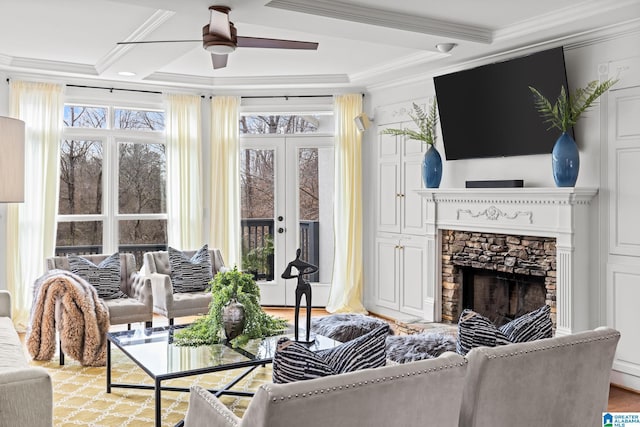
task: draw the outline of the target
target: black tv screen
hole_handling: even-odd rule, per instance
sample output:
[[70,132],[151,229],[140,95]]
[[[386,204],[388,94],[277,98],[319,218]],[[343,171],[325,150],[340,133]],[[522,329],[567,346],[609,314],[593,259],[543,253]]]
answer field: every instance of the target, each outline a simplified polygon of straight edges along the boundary
[[568,90],[563,49],[560,47],[505,61],[436,77],[434,82],[445,153],[447,160],[551,153],[554,144],[561,132],[550,130],[535,108],[530,86],[534,87],[554,103],[563,85]]

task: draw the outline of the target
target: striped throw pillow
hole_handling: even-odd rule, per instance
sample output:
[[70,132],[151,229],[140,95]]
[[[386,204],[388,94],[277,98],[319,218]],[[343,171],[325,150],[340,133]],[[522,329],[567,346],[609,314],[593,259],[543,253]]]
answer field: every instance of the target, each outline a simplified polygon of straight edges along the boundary
[[273,383],[284,383],[305,380],[364,369],[384,366],[386,361],[386,338],[389,334],[389,325],[383,325],[373,331],[333,348],[316,352],[312,351],[304,344],[293,341],[288,338],[279,339],[273,362]]
[[510,342],[516,343],[536,340],[546,338],[551,338],[553,334],[553,326],[551,318],[551,309],[547,304],[540,308],[529,313],[523,315],[504,325],[499,328],[502,333],[508,338]]
[[93,262],[76,255],[68,255],[68,259],[71,271],[95,287],[99,297],[105,299],[125,298],[128,296],[120,290],[121,276],[120,257],[119,253],[115,253],[104,260],[96,266]]
[[168,246],[169,259],[171,270],[171,279],[174,293],[200,292],[206,290],[213,276],[210,255],[208,248],[206,244],[191,257],[187,257],[186,253]]
[[487,318],[469,309],[465,309],[461,315],[458,324],[458,334],[456,346],[456,350],[460,355],[465,355],[473,348],[482,346],[493,347],[510,343],[507,337]]

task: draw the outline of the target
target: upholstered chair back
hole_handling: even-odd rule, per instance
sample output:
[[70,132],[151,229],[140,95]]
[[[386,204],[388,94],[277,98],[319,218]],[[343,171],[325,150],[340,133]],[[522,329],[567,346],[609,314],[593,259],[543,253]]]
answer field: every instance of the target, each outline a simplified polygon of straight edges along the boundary
[[[135,296],[135,292],[132,291],[132,286],[137,272],[136,267],[136,263],[134,255],[130,253],[119,253],[120,261],[121,276],[120,285],[120,290],[127,295]],[[71,271],[71,270],[67,256],[54,256],[46,259],[46,269],[49,271],[56,269]],[[92,254],[90,255],[81,255],[81,257],[97,265],[99,264],[111,255],[107,254]]]
[[[169,260],[169,256],[167,251],[155,251],[151,252],[146,252],[144,255],[143,264],[144,274],[158,274],[171,275],[171,268]],[[209,249],[212,266],[212,272],[214,276],[224,265],[224,261],[220,250],[215,248]],[[183,251],[186,256],[191,257],[198,251],[195,250],[186,250],[188,251]]]
[[533,427],[557,425],[577,427],[602,425],[602,412],[607,410],[612,363],[620,335],[618,331],[606,328],[558,337],[495,347],[480,347],[472,349],[467,355],[468,367],[460,415],[459,427],[487,427],[504,426]]

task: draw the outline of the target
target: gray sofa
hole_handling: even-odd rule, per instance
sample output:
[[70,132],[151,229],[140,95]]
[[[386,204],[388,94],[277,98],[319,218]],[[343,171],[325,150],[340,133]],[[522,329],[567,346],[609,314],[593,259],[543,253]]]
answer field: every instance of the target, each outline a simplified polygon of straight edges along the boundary
[[45,369],[30,366],[17,333],[13,325],[11,317],[11,297],[8,291],[0,290],[0,427],[26,426],[33,427],[52,427],[53,399],[51,378]]
[[615,351],[620,334],[613,329],[600,328],[577,334],[491,348],[481,347],[471,350],[465,358],[450,351],[437,358],[299,382],[261,386],[240,420],[212,394],[197,386],[192,387],[189,406],[185,420],[185,427],[225,426],[282,427],[301,424],[307,427],[344,426],[427,426],[492,427],[501,426],[535,427],[551,425],[582,427],[601,426],[601,414],[608,407],[609,379]]

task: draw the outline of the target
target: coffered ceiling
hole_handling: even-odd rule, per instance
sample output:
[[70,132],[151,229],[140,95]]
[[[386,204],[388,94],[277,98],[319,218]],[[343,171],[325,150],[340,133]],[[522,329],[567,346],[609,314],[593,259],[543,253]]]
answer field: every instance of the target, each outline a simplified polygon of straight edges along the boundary
[[[547,0],[525,1],[501,0],[403,0],[392,2],[384,0],[8,0],[2,0],[0,18],[0,69],[10,74],[45,75],[73,79],[199,88],[208,90],[225,91],[301,88],[313,89],[366,87],[444,68],[551,40],[562,41],[567,36],[612,26],[629,25],[640,20],[640,0]],[[301,40],[320,43],[317,51],[241,48],[230,54],[227,68],[213,70],[210,55],[199,42],[119,45],[122,41],[176,40],[202,40],[202,27],[209,22],[208,7],[215,4],[231,7],[230,17],[240,36]],[[439,52],[435,46],[445,42],[458,43],[450,53]]]

